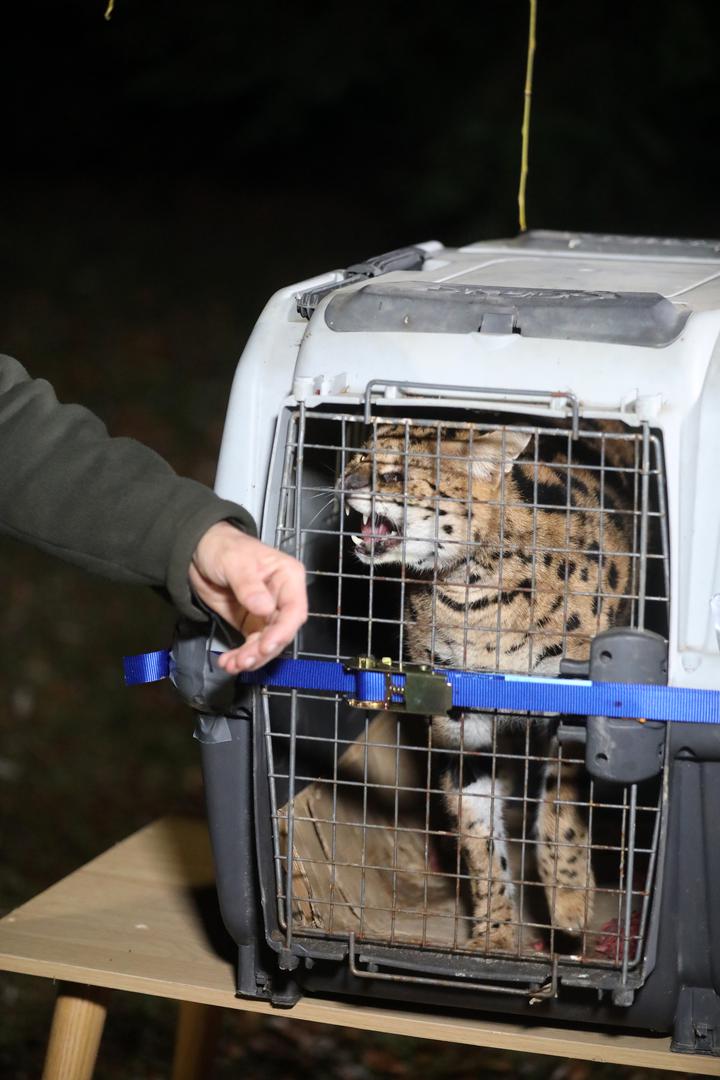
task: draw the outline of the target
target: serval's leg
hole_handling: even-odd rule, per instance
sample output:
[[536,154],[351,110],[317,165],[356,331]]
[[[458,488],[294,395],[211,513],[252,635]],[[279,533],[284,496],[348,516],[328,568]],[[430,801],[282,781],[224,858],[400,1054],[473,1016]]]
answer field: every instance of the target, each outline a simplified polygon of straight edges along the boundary
[[538,872],[545,891],[553,925],[572,934],[581,934],[589,926],[594,904],[595,880],[591,864],[590,832],[581,807],[588,802],[583,797],[583,765],[566,763],[558,757],[556,740],[552,740],[550,752],[544,767],[543,788],[540,798],[536,823]]
[[501,777],[493,774],[490,760],[468,755],[464,760],[461,774],[459,755],[444,773],[441,783],[444,792],[447,811],[457,832],[469,879],[474,919],[470,945],[480,950],[515,951],[517,942],[517,920],[513,899],[514,891],[509,864],[504,819],[504,802],[510,794],[509,784]]

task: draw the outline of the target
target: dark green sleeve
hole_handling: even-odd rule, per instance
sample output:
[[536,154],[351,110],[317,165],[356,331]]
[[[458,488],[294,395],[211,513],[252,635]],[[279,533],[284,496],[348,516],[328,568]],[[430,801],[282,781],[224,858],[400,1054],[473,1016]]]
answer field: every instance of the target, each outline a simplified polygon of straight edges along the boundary
[[200,538],[213,523],[228,519],[254,536],[256,528],[250,516],[239,505],[219,499],[211,490],[196,481],[178,476],[160,456],[136,440],[110,437],[103,423],[84,406],[60,404],[49,382],[32,378],[16,360],[0,355],[0,531],[93,572],[123,582],[144,584],[166,589],[179,610],[193,619],[205,617],[194,604],[186,579],[191,557]]

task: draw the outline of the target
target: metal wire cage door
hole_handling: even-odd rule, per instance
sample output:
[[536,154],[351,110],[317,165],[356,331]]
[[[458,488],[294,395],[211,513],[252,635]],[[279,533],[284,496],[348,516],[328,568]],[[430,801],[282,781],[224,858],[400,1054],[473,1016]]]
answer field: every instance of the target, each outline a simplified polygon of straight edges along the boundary
[[[653,888],[662,845],[665,801],[663,773],[634,784],[599,780],[586,771],[582,723],[557,716],[468,712],[439,717],[369,710],[331,693],[263,689],[257,696],[256,720],[268,794],[266,892],[275,896],[268,920],[272,938],[289,954],[348,958],[355,975],[528,994],[554,994],[560,983],[612,990],[617,1004],[628,1004],[652,967]],[[294,647],[294,656],[348,663],[359,656],[388,662],[545,676],[558,675],[561,659],[586,659],[593,636],[612,626],[629,626],[666,635],[670,600],[662,443],[647,427],[586,421],[575,431],[563,422],[446,410],[442,418],[401,414],[371,416],[303,408],[287,409],[279,426],[264,519],[264,536],[305,562],[311,614]]]

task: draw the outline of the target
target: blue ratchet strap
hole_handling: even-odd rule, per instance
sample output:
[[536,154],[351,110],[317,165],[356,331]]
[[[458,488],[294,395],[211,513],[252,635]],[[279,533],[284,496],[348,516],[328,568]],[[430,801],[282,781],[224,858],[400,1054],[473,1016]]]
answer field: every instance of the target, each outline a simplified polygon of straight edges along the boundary
[[131,656],[123,657],[124,682],[126,686],[138,685],[162,680],[168,677],[170,673],[171,657],[170,650],[159,650],[157,651]]
[[[633,683],[595,682],[589,680],[480,673],[449,669],[434,669],[434,673],[443,676],[451,686],[453,708],[518,712],[556,713],[581,716],[600,715],[622,718],[710,724],[720,724],[720,691]],[[386,700],[388,672],[354,669],[333,661],[279,658],[259,670],[240,674],[237,679],[247,686],[335,693],[362,702],[381,703]],[[171,661],[169,651],[124,658],[126,685],[158,680],[168,675]],[[402,702],[406,677],[403,672],[392,671],[391,684],[400,692],[392,695],[392,702]]]

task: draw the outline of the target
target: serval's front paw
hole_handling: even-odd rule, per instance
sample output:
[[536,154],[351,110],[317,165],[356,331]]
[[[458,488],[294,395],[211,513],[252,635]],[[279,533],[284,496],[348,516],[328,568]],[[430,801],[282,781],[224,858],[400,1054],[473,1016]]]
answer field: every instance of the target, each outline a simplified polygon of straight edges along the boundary
[[552,926],[573,935],[580,935],[589,928],[593,912],[594,900],[594,882],[590,882],[587,886],[575,888],[549,888],[546,893],[550,911]]
[[473,924],[472,934],[467,946],[477,952],[517,952],[518,942],[517,925],[510,922],[503,922],[481,923]]
[[579,935],[589,928],[593,912],[596,883],[590,861],[586,835],[580,833],[579,842],[571,846],[569,842],[576,839],[579,828],[569,828],[564,835],[568,843],[561,846],[556,850],[549,844],[540,844],[537,854],[539,876],[544,886],[552,926],[573,935]]

